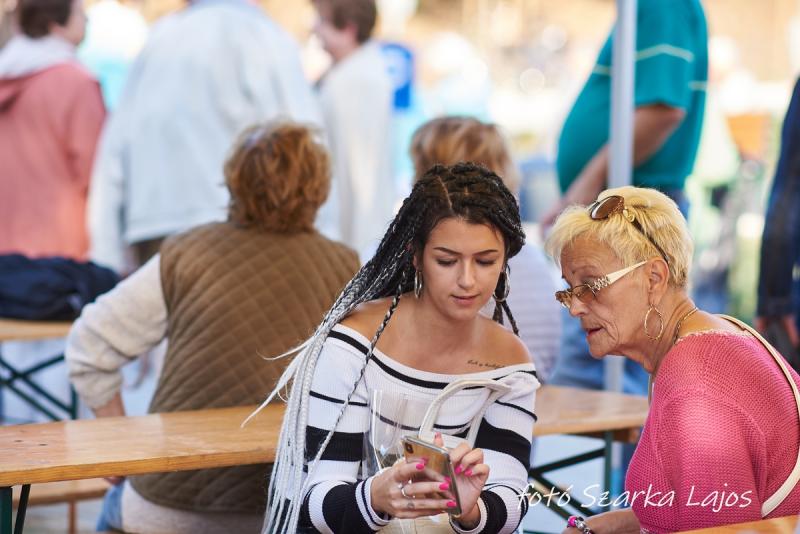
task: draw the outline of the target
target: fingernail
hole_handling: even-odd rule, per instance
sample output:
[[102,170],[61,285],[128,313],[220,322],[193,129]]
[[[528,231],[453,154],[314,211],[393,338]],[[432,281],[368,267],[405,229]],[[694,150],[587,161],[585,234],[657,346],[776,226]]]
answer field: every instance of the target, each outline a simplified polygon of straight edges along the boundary
[[424,463],[419,463],[415,466],[417,470],[421,470],[425,468],[425,467]]
[[446,503],[447,507],[452,508],[456,507],[456,503],[453,501],[449,501]]
[[463,470],[461,465],[459,464],[460,465],[456,466],[455,471],[456,474],[461,474],[462,470]]
[[448,482],[444,482],[438,487],[442,490],[446,490],[449,489],[449,484]]
[[451,482],[451,478],[446,476],[444,476],[444,478],[445,482],[449,484]]
[[440,440],[442,438],[442,434],[439,432],[438,431],[435,435],[435,438],[439,438]]
[[471,469],[467,469],[464,473],[466,476],[470,476],[472,475],[472,471]]

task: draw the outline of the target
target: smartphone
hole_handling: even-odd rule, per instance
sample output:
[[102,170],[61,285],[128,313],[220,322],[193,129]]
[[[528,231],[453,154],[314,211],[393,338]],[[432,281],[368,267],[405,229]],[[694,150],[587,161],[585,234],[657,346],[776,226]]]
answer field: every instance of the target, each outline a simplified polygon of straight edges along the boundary
[[426,468],[433,470],[443,477],[447,477],[451,480],[449,491],[452,495],[456,506],[447,510],[447,513],[454,516],[459,516],[462,512],[461,505],[454,474],[448,450],[414,436],[407,436],[402,438],[403,453],[406,460],[418,460],[424,458],[426,459]]

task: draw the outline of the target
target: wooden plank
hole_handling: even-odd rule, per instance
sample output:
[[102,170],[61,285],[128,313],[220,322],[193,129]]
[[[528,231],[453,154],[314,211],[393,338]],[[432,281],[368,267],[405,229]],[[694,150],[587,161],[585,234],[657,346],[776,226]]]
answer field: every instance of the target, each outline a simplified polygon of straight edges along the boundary
[[686,533],[707,534],[794,534],[800,522],[798,515],[786,517],[733,525],[696,530],[689,531],[685,531]]
[[7,341],[23,341],[66,337],[71,327],[72,322],[25,321],[0,318],[0,343]]
[[536,395],[536,411],[538,420],[534,428],[534,435],[539,436],[555,434],[586,434],[617,430],[637,429],[644,424],[648,411],[647,397],[601,391],[585,390],[575,388],[555,386],[543,386]]
[[[103,479],[88,479],[86,480],[76,480],[36,484],[31,487],[28,504],[32,506],[82,501],[102,498],[111,485]],[[20,491],[15,491],[13,500],[14,506],[17,506],[20,495]]]
[[0,486],[164,472],[253,464],[272,461],[275,455],[283,406],[269,406],[243,430],[238,426],[254,407],[244,407],[150,415],[138,417],[120,417],[0,427]]
[[[0,486],[186,470],[272,462],[274,458],[283,412],[283,404],[267,406],[244,430],[239,425],[253,410],[254,406],[147,415],[139,417],[109,418],[4,427],[0,428]],[[587,433],[636,429],[643,424],[647,413],[647,399],[620,394],[550,386],[540,389],[536,404],[539,420],[535,427],[534,436],[563,433]]]

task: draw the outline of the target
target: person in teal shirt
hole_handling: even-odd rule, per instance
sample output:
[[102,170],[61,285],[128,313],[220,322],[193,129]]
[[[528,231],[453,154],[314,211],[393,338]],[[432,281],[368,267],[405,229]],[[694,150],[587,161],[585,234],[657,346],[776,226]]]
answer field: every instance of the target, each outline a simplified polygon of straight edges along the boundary
[[[684,182],[692,170],[699,142],[705,102],[708,63],[706,22],[700,0],[638,0],[635,77],[634,148],[633,185],[656,188],[673,198],[686,216],[689,207],[683,192]],[[562,198],[542,219],[543,228],[549,225],[565,206],[573,203],[590,204],[607,185],[608,150],[611,92],[612,31],[599,55],[598,61],[564,123],[558,146],[557,169]],[[564,314],[560,355],[550,382],[592,389],[604,389],[604,365],[590,356],[584,333],[578,320]],[[622,387],[628,393],[647,394],[647,375],[639,366],[626,364]]]
[[[656,188],[672,196],[685,211],[686,205],[682,193],[685,180],[692,170],[699,142],[704,110],[708,69],[707,30],[703,10],[699,0],[638,0],[634,103],[634,157],[633,185]],[[590,204],[607,185],[608,147],[611,95],[612,31],[600,53],[596,64],[564,123],[558,144],[557,171],[563,198],[542,219],[543,226],[548,226],[566,205],[575,203]]]

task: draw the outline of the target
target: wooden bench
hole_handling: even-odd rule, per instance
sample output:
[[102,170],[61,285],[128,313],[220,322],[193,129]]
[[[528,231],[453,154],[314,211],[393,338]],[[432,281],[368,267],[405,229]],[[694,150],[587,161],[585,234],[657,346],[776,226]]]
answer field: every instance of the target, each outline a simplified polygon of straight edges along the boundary
[[[112,417],[100,419],[0,427],[0,534],[11,533],[11,486],[34,485],[69,480],[213,468],[273,462],[275,456],[284,407],[281,403],[267,406],[245,429],[239,425],[253,410],[254,406],[156,414],[136,417]],[[646,419],[648,408],[646,398],[598,391],[586,391],[553,386],[543,386],[537,398],[536,411],[540,419],[534,427],[534,435],[603,433],[609,443],[616,433],[625,434],[640,427]]]
[[[68,526],[68,533],[73,534],[77,533],[77,502],[98,499],[104,496],[109,487],[109,483],[103,479],[86,479],[82,480],[61,481],[39,484],[32,486],[28,500],[28,505],[33,506],[38,505],[67,504],[69,513]],[[13,504],[16,508],[19,503],[20,492],[14,492]]]

